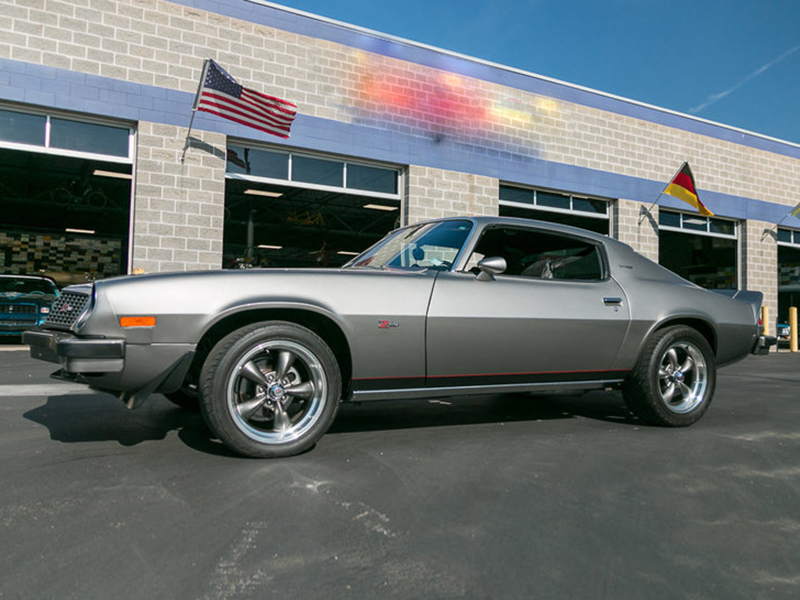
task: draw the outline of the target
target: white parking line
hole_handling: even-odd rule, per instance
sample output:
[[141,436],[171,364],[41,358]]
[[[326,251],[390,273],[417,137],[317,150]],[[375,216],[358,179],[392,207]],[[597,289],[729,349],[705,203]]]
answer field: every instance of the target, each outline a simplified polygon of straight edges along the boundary
[[85,384],[65,383],[32,384],[28,385],[0,385],[0,397],[17,397],[40,396],[54,396],[68,394],[89,394],[102,393],[90,389]]

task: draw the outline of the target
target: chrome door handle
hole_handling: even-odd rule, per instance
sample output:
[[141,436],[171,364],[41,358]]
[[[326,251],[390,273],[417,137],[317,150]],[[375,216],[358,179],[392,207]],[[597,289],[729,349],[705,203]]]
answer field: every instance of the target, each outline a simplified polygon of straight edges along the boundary
[[618,306],[622,304],[622,299],[617,297],[605,297],[603,300],[605,305],[610,306]]

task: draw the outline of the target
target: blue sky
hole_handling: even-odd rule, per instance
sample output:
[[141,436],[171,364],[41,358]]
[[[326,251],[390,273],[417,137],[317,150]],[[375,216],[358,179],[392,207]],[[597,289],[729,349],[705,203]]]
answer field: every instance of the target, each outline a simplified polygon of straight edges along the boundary
[[394,1],[366,0],[278,0],[279,4],[494,62],[800,144],[800,0],[412,0]]

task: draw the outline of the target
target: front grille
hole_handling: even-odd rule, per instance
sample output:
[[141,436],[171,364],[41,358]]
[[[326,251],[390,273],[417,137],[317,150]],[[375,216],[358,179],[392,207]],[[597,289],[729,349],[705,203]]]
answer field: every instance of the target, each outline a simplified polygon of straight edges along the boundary
[[34,304],[12,304],[4,303],[0,305],[0,314],[35,314],[37,311],[37,306]]
[[50,312],[44,324],[45,327],[51,326],[58,328],[69,328],[73,326],[84,312],[88,305],[90,298],[89,294],[83,294],[65,291],[53,304]]

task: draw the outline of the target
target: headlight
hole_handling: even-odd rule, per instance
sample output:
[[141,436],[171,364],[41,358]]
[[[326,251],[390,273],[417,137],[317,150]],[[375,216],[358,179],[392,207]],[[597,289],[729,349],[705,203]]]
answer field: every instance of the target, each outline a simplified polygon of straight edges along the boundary
[[49,314],[50,312],[50,307],[41,307],[40,309],[40,313],[43,314]]

